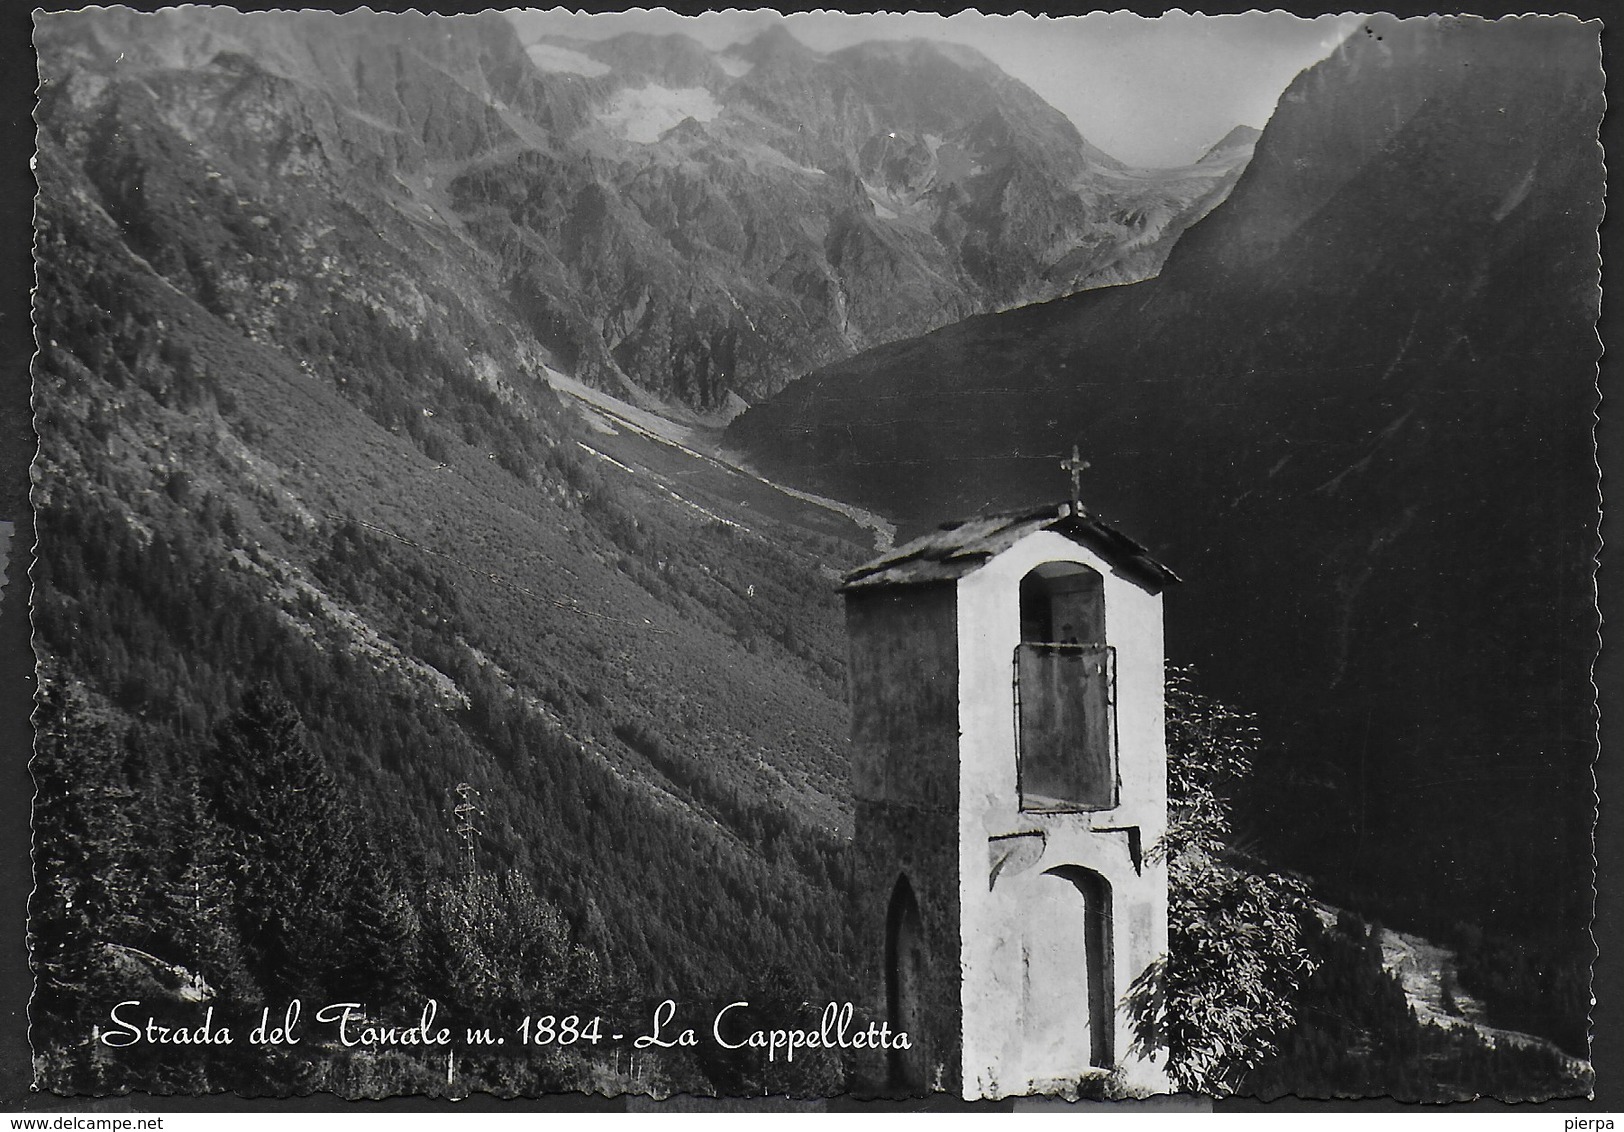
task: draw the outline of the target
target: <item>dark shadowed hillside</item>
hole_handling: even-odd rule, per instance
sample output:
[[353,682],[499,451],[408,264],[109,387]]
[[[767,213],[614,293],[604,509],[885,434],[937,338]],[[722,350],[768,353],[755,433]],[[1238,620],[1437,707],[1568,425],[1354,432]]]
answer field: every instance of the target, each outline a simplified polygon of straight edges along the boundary
[[1278,858],[1374,905],[1448,931],[1457,919],[1512,932],[1548,978],[1563,965],[1576,979],[1543,1000],[1580,1019],[1589,905],[1590,762],[1596,751],[1588,670],[1596,645],[1591,580],[1597,497],[1591,441],[1602,163],[1595,135],[1602,108],[1595,28],[1569,20],[1400,22],[1380,18],[1290,86],[1231,199],[1181,240],[1158,279],[969,321],[820,370],[735,421],[727,439],[758,465],[919,526],[979,508],[1055,497],[1064,487],[1055,461],[1076,442],[1093,462],[1084,497],[1151,545],[1190,580],[1169,603],[1171,655],[1195,662],[1218,695],[1258,711],[1285,748],[1260,768],[1264,786],[1253,824]]

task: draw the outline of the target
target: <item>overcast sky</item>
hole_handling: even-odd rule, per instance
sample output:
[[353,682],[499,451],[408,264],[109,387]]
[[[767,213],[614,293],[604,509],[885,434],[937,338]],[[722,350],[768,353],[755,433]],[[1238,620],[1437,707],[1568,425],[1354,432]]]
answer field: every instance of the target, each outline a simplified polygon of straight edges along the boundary
[[970,11],[947,17],[925,12],[850,15],[828,12],[781,15],[768,11],[724,11],[686,17],[664,10],[586,15],[550,9],[510,14],[526,42],[545,35],[602,38],[632,30],[663,34],[682,32],[715,49],[752,37],[770,23],[783,22],[804,44],[823,52],[871,39],[931,38],[973,45],[1069,117],[1089,141],[1129,164],[1164,167],[1193,161],[1238,123],[1263,127],[1283,89],[1299,71],[1324,57],[1359,20],[1358,16],[1323,16],[1310,21],[1279,12],[1210,17],[1179,12],[1152,19],[1125,13],[1097,13],[1076,17],[985,16]]

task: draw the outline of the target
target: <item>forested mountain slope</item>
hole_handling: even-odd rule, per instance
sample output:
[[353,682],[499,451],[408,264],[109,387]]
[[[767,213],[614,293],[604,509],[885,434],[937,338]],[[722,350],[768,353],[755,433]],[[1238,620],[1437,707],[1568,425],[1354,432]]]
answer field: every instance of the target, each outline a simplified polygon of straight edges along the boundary
[[[129,996],[184,1010],[161,973],[179,970],[212,989],[221,1015],[355,995],[395,1022],[431,996],[504,1025],[545,1007],[729,994],[742,985],[838,994],[843,980],[844,641],[832,579],[873,545],[858,526],[712,466],[640,463],[636,444],[592,432],[545,384],[542,347],[490,286],[490,260],[415,202],[348,190],[356,166],[396,168],[426,140],[210,43],[129,37],[126,70],[96,66],[127,13],[53,18],[42,32],[39,181],[35,627],[48,699],[40,719],[36,1038],[42,1082],[58,1088],[305,1089],[629,1087],[622,1070],[547,1056],[465,1066],[455,1086],[413,1064],[256,1060],[247,1050],[113,1055],[91,1040],[109,1005]],[[342,80],[370,90],[409,17],[297,47],[349,56]],[[501,118],[466,106],[437,144],[473,144]],[[464,41],[468,74],[490,46],[477,33]],[[463,796],[476,806],[467,841],[452,810]],[[260,61],[295,49],[268,34]],[[663,1087],[706,1087],[672,1069]]]

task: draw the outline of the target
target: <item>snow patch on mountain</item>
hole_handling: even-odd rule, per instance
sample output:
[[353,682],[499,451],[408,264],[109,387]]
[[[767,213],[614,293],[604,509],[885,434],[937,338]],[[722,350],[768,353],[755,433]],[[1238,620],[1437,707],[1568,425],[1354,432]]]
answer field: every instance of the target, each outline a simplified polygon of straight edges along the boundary
[[596,77],[609,73],[609,66],[582,53],[554,44],[539,42],[527,46],[528,56],[538,69],[544,72],[577,74],[587,77]]
[[797,162],[779,150],[763,144],[755,144],[741,147],[741,152],[749,167],[753,172],[765,167],[782,169],[803,176],[820,178],[828,176],[826,172]]
[[698,87],[670,88],[653,83],[640,88],[622,90],[614,96],[601,113],[599,120],[613,132],[634,143],[651,144],[658,141],[663,134],[689,117],[701,123],[714,120],[722,110],[710,92]]

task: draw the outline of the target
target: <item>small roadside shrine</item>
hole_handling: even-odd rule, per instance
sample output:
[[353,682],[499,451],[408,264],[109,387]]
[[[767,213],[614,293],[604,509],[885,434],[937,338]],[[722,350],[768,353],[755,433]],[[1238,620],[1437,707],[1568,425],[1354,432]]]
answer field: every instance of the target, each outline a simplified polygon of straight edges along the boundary
[[1079,503],[1073,454],[1073,498],[1064,504],[949,523],[853,571],[843,586],[850,644],[856,865],[854,914],[866,994],[914,1044],[862,1068],[874,1084],[915,1090],[942,1089],[971,1100],[1030,1094],[1150,1093],[1168,1089],[1157,1060],[1130,1054],[1131,1031],[1118,1002],[1132,981],[1167,949],[1166,868],[1145,855],[1166,825],[1162,591],[1178,577]]

